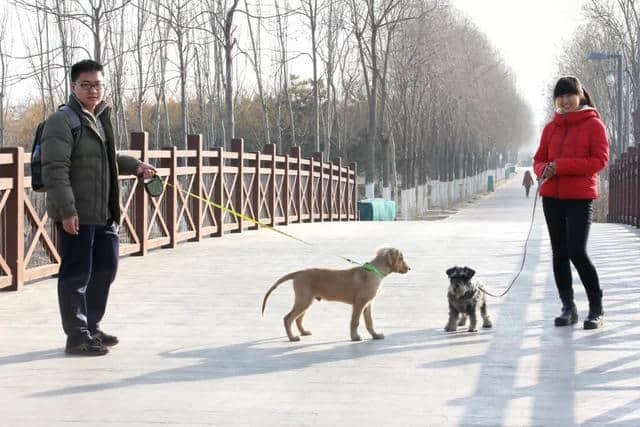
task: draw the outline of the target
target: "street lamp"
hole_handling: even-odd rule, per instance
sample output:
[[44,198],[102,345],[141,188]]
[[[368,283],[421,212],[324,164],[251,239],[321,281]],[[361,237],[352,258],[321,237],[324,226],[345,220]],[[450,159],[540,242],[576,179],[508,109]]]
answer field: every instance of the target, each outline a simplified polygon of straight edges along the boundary
[[617,85],[616,106],[616,144],[614,145],[614,149],[619,156],[624,151],[625,145],[623,135],[623,89],[622,66],[623,56],[620,54],[613,54],[598,52],[591,52],[588,57],[588,60],[606,60],[616,58],[616,71],[617,76],[616,81]]

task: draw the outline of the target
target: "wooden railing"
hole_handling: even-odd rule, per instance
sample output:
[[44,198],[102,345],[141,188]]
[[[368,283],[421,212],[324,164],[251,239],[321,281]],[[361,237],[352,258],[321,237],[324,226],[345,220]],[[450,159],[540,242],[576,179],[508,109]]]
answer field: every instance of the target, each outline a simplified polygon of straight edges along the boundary
[[640,227],[640,149],[637,147],[630,147],[614,163],[610,164],[609,171],[609,222],[621,223]]
[[[315,153],[311,159],[302,159],[300,148],[295,146],[287,155],[278,155],[273,144],[265,146],[262,152],[244,152],[243,139],[233,139],[230,152],[219,148],[204,151],[201,135],[188,135],[187,150],[179,150],[174,147],[161,150],[149,150],[147,133],[132,133],[130,150],[120,152],[139,158],[155,166],[165,185],[163,194],[156,198],[149,197],[139,177],[120,176],[121,200],[120,255],[144,255],[152,248],[174,248],[179,242],[199,240],[205,237],[219,237],[228,232],[235,233],[257,228],[255,224],[216,208],[192,195],[208,200],[272,226],[293,223],[323,221],[357,221],[356,163],[344,167],[340,158],[329,163],[324,161],[322,153]],[[25,282],[53,275],[58,271],[60,261],[55,228],[46,212],[46,195],[32,191],[30,177],[25,175],[31,156],[19,147],[0,148],[0,289],[19,290]]]

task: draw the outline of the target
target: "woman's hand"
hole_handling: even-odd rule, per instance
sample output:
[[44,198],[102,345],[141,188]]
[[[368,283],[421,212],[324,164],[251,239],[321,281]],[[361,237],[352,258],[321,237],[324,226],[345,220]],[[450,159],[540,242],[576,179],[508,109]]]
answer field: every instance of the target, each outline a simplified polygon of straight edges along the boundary
[[544,179],[548,179],[555,175],[556,171],[556,166],[555,162],[551,162],[546,165],[542,175],[543,180]]

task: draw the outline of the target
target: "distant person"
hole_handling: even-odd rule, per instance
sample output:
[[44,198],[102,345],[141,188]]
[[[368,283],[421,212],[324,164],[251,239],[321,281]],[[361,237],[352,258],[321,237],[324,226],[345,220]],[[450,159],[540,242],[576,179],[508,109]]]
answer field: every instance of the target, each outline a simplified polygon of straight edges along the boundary
[[47,208],[49,216],[55,223],[59,233],[61,262],[58,279],[58,297],[63,329],[67,336],[65,353],[80,355],[102,355],[108,353],[108,347],[118,344],[117,337],[100,330],[100,322],[105,312],[110,285],[116,277],[119,251],[120,198],[118,180],[118,173],[141,175],[148,179],[156,173],[153,167],[132,157],[116,154],[110,107],[104,101],[105,89],[103,65],[91,60],[82,60],[71,67],[71,95],[67,104],[79,118],[81,126],[78,136],[74,137],[67,114],[59,109],[46,120],[42,138],[42,172],[47,194]]
[[544,127],[539,147],[534,157],[534,172],[543,179],[540,190],[553,253],[553,269],[555,281],[562,304],[562,314],[555,319],[555,326],[564,326],[576,323],[578,319],[577,310],[574,300],[570,262],[574,265],[585,288],[589,304],[589,312],[584,324],[584,329],[596,329],[603,325],[602,293],[597,272],[586,251],[588,238],[593,212],[593,200],[597,198],[597,174],[607,165],[609,153],[605,127],[588,93],[576,77],[569,76],[558,79],[553,94],[556,111],[552,121]]
[[530,197],[529,196],[530,189],[534,182],[533,178],[529,170],[526,170],[524,175],[522,184],[525,188],[526,197]]

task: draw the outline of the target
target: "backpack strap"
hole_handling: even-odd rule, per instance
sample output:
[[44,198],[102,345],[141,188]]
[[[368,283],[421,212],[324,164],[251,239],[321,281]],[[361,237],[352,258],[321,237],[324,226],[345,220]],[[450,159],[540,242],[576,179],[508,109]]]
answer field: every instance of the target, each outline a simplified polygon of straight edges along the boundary
[[76,111],[67,105],[63,105],[58,109],[64,112],[67,118],[68,123],[69,123],[74,140],[74,145],[77,144],[79,137],[81,129],[82,128],[80,118]]

